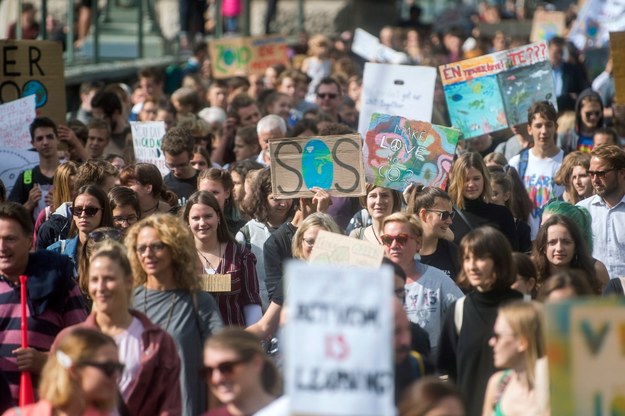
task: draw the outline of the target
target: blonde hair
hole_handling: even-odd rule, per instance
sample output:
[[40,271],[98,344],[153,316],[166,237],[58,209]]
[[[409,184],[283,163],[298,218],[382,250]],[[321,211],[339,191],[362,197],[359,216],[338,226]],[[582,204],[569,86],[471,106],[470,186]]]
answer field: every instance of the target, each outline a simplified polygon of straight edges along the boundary
[[162,243],[166,245],[171,251],[173,275],[177,288],[192,291],[198,290],[199,286],[195,267],[197,259],[194,239],[189,227],[184,224],[181,219],[169,214],[154,214],[141,220],[130,228],[125,239],[125,243],[133,273],[135,286],[139,286],[147,282],[147,276],[136,252],[136,245],[139,232],[144,228],[153,228],[157,233]]
[[415,215],[411,215],[401,212],[396,212],[386,217],[383,221],[383,228],[389,223],[394,222],[398,222],[407,225],[413,237],[423,237],[423,227],[421,222],[419,218]]
[[483,178],[483,191],[479,198],[486,202],[490,202],[492,193],[490,181],[490,174],[481,155],[476,152],[470,152],[462,155],[454,162],[450,177],[450,182],[448,192],[454,204],[460,209],[464,209],[464,189],[466,182],[466,176],[467,172],[470,168],[474,168],[480,172]]
[[73,161],[69,161],[62,164],[56,169],[53,179],[54,186],[53,189],[53,197],[52,210],[56,209],[62,204],[73,200],[74,193],[74,189],[71,177],[76,175],[77,171],[77,166]]
[[533,388],[535,384],[535,367],[537,360],[545,355],[546,351],[544,333],[544,327],[542,305],[536,301],[528,302],[519,300],[508,303],[499,308],[499,316],[503,318],[508,324],[516,336],[524,339],[527,343],[527,348],[524,353],[527,375],[530,388]]
[[338,234],[342,234],[341,230],[332,217],[324,213],[317,212],[307,216],[297,229],[292,240],[292,254],[294,258],[302,258],[303,256],[302,244],[304,235],[306,231],[315,226],[320,227],[327,231]]
[[571,179],[575,167],[580,166],[587,170],[589,169],[591,157],[589,153],[584,153],[580,151],[575,151],[568,154],[563,161],[553,180],[557,184],[565,187],[568,192],[571,199],[571,203],[575,204],[582,199],[577,193]]
[[[98,258],[105,257],[118,264],[122,271],[124,280],[132,283],[133,275],[132,268],[128,256],[127,248],[122,244],[111,239],[107,239],[98,243],[94,243],[91,247],[92,253],[89,258],[89,265]],[[129,289],[126,294],[127,296],[127,303],[129,307],[132,305],[132,289]],[[86,283],[88,287],[88,276],[87,274]],[[86,273],[90,273],[88,269]]]
[[[83,410],[86,405],[79,380],[71,375],[68,366],[75,365],[80,365],[81,361],[92,359],[99,349],[109,345],[117,348],[115,341],[110,337],[97,330],[85,328],[75,328],[61,339],[55,352],[50,353],[42,372],[39,388],[39,394],[40,398],[49,402],[54,409],[65,407],[78,400]],[[88,404],[102,410],[113,410],[116,405],[116,396],[114,394],[112,402],[97,402]],[[58,357],[63,355],[72,362],[60,362]]]

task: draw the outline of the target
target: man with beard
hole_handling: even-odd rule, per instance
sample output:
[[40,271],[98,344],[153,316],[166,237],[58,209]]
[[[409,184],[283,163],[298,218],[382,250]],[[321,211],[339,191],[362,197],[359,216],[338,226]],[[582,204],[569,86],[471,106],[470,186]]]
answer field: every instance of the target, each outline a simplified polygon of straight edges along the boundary
[[625,151],[617,146],[613,145],[603,145],[595,148],[591,153],[590,169],[588,170],[596,195],[579,202],[577,205],[585,208],[589,211],[592,218],[593,250],[593,257],[606,265],[610,278],[614,279],[625,276]]

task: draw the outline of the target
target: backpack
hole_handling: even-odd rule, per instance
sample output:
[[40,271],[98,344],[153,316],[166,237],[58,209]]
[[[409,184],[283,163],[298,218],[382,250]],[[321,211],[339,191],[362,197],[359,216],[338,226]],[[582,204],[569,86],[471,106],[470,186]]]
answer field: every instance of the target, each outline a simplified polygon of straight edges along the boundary
[[529,152],[530,148],[526,148],[520,152],[519,166],[518,173],[522,181],[526,172],[528,164],[529,156]]

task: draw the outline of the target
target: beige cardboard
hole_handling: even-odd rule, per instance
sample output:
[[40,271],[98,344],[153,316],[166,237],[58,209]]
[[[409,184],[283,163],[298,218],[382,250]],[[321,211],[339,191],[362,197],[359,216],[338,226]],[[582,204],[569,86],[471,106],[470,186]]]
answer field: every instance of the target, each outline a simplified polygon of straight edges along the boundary
[[28,95],[35,94],[37,116],[48,116],[57,123],[65,123],[66,111],[66,102],[64,72],[64,66],[61,43],[52,41],[32,40],[1,40],[0,45],[1,50],[0,57],[0,105]]
[[610,45],[613,62],[612,69],[613,67],[613,76],[615,84],[615,96],[614,101],[618,104],[625,104],[625,32],[610,32]]
[[362,139],[358,134],[346,135],[269,139],[269,147],[271,162],[272,191],[274,198],[282,199],[304,197],[312,197],[313,193],[309,188],[318,187],[326,190],[331,196],[361,196],[365,194],[364,168],[362,150]]
[[532,28],[530,36],[530,42],[537,42],[545,40],[548,40],[555,35],[558,36],[563,36],[566,30],[565,13],[560,11],[555,11],[537,10],[534,14],[532,24]]
[[326,231],[319,231],[315,241],[313,249],[310,258],[310,263],[322,263],[336,265],[348,265],[379,268],[381,264],[384,254],[384,250],[383,246],[364,240],[357,239]]
[[245,76],[251,74],[263,74],[267,68],[276,64],[281,64],[288,65],[288,48],[285,38],[278,36],[271,36],[267,37],[251,37],[229,38],[214,40],[209,43],[209,51],[211,58],[211,67],[213,77],[219,79],[228,78],[234,76]]
[[200,277],[200,283],[202,290],[209,292],[231,292],[231,274],[201,274]]

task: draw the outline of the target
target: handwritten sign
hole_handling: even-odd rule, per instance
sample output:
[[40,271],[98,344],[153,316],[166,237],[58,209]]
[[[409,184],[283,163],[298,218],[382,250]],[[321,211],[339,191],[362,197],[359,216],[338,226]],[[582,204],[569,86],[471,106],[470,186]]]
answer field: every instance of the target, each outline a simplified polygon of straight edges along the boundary
[[310,262],[315,263],[339,265],[347,265],[379,268],[382,262],[384,255],[384,250],[383,246],[364,240],[357,239],[325,231],[319,231],[310,257]]
[[610,34],[610,46],[613,62],[613,76],[615,84],[615,96],[614,101],[619,104],[625,104],[625,32],[614,32]]
[[0,177],[7,190],[7,196],[9,195],[20,173],[25,170],[34,168],[35,166],[39,164],[39,157],[36,151],[10,149],[11,148],[0,148],[0,173]]
[[65,123],[66,109],[66,101],[62,47],[60,42],[36,40],[1,40],[0,45],[0,91],[0,105],[31,95],[35,96],[37,116],[46,116],[58,123]]
[[363,58],[373,62],[399,64],[403,64],[408,62],[408,58],[406,54],[395,50],[382,44],[377,37],[360,28],[356,28],[354,35],[354,39],[352,45],[352,51]]
[[409,66],[366,63],[363,78],[362,105],[359,121],[358,130],[362,137],[365,137],[373,113],[381,113],[404,117],[415,120],[431,121],[436,75],[436,69],[429,67]]
[[152,122],[131,122],[131,130],[136,162],[153,164],[158,167],[162,175],[166,175],[169,171],[165,164],[165,159],[161,147],[162,139],[165,134],[165,126],[163,121],[156,121]]
[[445,188],[455,152],[461,133],[455,129],[431,124],[426,122],[409,120],[405,118],[376,113],[372,116],[371,121],[365,140],[363,151],[365,162],[365,175],[367,182],[402,191],[411,183],[419,183],[424,185]]
[[622,376],[625,371],[625,298],[609,298],[572,301],[545,305],[546,319],[546,335],[551,401],[551,414],[556,415],[586,416],[613,415],[622,414],[625,410],[625,384]]
[[533,102],[548,100],[557,108],[552,72],[548,59],[547,42],[540,42],[513,49],[441,66],[439,69],[450,116],[453,126],[461,131],[465,139],[475,137],[527,122],[527,111]]
[[533,18],[530,38],[530,42],[548,41],[557,36],[561,36],[564,34],[566,27],[566,16],[564,12],[560,11],[535,10]]
[[276,139],[269,139],[269,145],[271,164],[272,191],[275,198],[283,198],[312,197],[311,188],[318,187],[328,191],[332,196],[361,196],[365,194],[364,168],[362,154],[362,141],[359,135],[303,137]]
[[213,77],[219,79],[228,78],[234,76],[245,76],[251,74],[263,74],[267,68],[276,64],[283,64],[288,65],[289,61],[287,43],[285,38],[280,36],[270,36],[268,37],[251,37],[229,38],[214,40],[209,43],[209,49],[212,62],[211,68]]
[[32,147],[29,127],[36,116],[35,101],[35,95],[30,95],[25,97],[0,105],[0,136],[2,139],[2,145],[5,148],[18,149],[29,149]]
[[285,329],[285,367],[286,393],[290,398],[290,414],[309,415],[345,415],[374,416],[394,414],[393,395],[394,386],[392,348],[392,272],[390,268],[374,269],[315,265],[291,262],[286,265],[286,275],[289,286],[289,306],[287,310],[288,317]]
[[200,285],[203,290],[209,292],[231,292],[231,274],[201,274],[200,277]]

